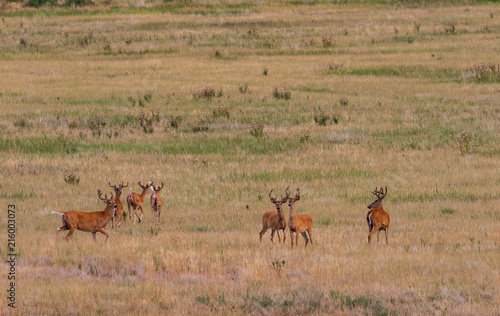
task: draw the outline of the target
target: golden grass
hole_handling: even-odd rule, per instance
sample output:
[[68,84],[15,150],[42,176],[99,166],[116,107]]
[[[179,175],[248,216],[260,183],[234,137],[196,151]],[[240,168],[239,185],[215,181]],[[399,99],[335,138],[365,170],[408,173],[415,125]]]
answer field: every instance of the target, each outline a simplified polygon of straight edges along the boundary
[[[472,67],[482,62],[498,64],[499,8],[495,5],[462,6],[430,9],[367,5],[343,6],[323,4],[317,6],[268,4],[252,13],[193,15],[149,12],[66,16],[5,16],[1,26],[0,57],[0,98],[1,202],[17,206],[17,310],[2,304],[1,313],[28,314],[276,314],[413,314],[469,314],[492,315],[500,313],[500,281],[499,138],[498,81],[477,82],[470,77]],[[97,188],[108,192],[107,182],[128,181],[136,193],[139,181],[165,182],[160,230],[150,223],[153,218],[149,205],[145,207],[145,222],[134,226],[127,216],[118,232],[113,232],[104,247],[102,234],[95,245],[89,233],[75,232],[69,244],[55,240],[55,230],[62,222],[51,210],[101,211],[105,207],[97,198]],[[275,207],[266,198],[271,189],[282,195],[286,186],[302,188],[296,212],[313,216],[313,244],[304,249],[303,238],[292,252],[289,234],[285,245],[269,242],[269,232],[258,242],[262,213]],[[389,187],[384,206],[391,218],[390,244],[367,245],[366,207],[373,199],[370,190],[381,185]],[[154,109],[161,113],[153,134],[145,134],[135,121],[139,114]],[[319,107],[340,117],[339,123],[320,127],[313,118]],[[100,137],[93,137],[87,121],[98,114],[108,121]],[[225,91],[219,98],[195,100],[192,94],[207,87]],[[79,185],[70,185],[63,181],[65,169],[78,170]],[[277,100],[271,95],[274,87],[291,90],[291,100]],[[213,118],[211,108],[221,106],[228,109],[230,118]],[[264,123],[264,137],[257,139],[250,134],[252,124]],[[138,99],[146,92],[152,93],[152,102],[133,106],[129,98]],[[208,120],[208,132],[192,132],[202,117]],[[171,116],[184,117],[178,130],[169,125]],[[457,26],[453,34],[444,30],[452,21]],[[250,92],[243,94],[238,89],[247,82]],[[466,144],[458,139],[463,131],[468,136]],[[5,229],[0,244],[8,244]],[[335,44],[325,47],[323,37]],[[1,262],[0,270],[7,271],[7,263]],[[1,217],[2,227],[6,227],[7,217]],[[329,70],[329,65],[339,65],[338,70]],[[133,122],[123,123],[128,114]],[[122,203],[129,190],[124,188]]]

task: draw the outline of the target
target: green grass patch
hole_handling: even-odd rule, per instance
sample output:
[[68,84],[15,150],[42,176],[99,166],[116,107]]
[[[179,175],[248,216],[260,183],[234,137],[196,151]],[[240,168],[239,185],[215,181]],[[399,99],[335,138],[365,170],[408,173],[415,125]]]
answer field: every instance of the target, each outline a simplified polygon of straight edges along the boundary
[[267,181],[292,180],[311,181],[321,179],[343,179],[355,177],[366,178],[376,178],[377,172],[353,168],[342,170],[307,169],[297,169],[299,170],[286,169],[279,171],[270,171],[252,172],[254,173],[232,171],[219,175],[219,180],[227,182],[238,182],[243,180],[252,181]]
[[440,211],[441,214],[448,215],[454,214],[457,211],[452,208],[448,207],[446,208],[442,208]]
[[327,71],[326,74],[330,74],[346,76],[377,76],[407,78],[413,78],[411,79],[419,78],[432,79],[442,81],[446,80],[451,81],[460,79],[464,70],[460,69],[450,68],[439,68],[430,66],[416,65],[389,65],[387,66],[357,68],[341,68],[334,71]]

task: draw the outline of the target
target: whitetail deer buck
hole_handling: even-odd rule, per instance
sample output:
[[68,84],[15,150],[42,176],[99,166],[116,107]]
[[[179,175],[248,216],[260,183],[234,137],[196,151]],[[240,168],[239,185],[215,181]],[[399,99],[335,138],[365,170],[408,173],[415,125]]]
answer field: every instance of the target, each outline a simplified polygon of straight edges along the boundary
[[[144,214],[143,205],[147,190],[150,186],[151,184],[149,183],[144,186],[139,181],[138,184],[142,189],[142,193],[140,195],[136,193],[132,192],[132,188],[130,188],[130,192],[128,196],[127,197],[127,202],[129,214],[131,214],[130,209],[132,207],[134,211],[134,226],[136,223],[136,218],[138,218],[138,223],[140,223]],[[137,215],[137,211],[140,207],[141,211],[141,216]]]
[[[115,202],[117,205],[116,215],[111,219],[112,224],[111,228],[115,227],[115,230],[118,231],[118,227],[120,227],[122,219],[123,213],[123,205],[120,199],[121,194],[124,187],[128,187],[128,181],[126,185],[123,184],[123,182],[117,186],[115,185],[112,186],[110,182],[108,181],[109,186],[114,189],[115,193]],[[114,222],[115,217],[116,219],[116,225]]]
[[289,226],[291,239],[291,244],[293,249],[293,233],[297,234],[296,235],[296,246],[298,246],[298,234],[301,234],[305,240],[305,248],[310,240],[311,244],[313,244],[312,235],[312,223],[313,221],[311,215],[297,215],[295,212],[295,204],[300,198],[300,190],[298,187],[296,190],[297,192],[294,198],[289,197],[288,188],[286,194],[288,198],[290,210],[289,222]]
[[379,236],[380,230],[385,230],[386,244],[388,244],[388,234],[390,222],[390,218],[388,214],[384,210],[381,202],[383,198],[387,195],[387,186],[385,189],[385,194],[382,186],[378,192],[377,187],[372,193],[378,198],[367,207],[370,209],[366,217],[369,229],[368,242],[370,245],[373,234],[377,233],[377,244],[379,241]]
[[95,242],[96,240],[96,233],[99,232],[107,236],[106,237],[105,244],[110,236],[105,229],[106,225],[116,213],[117,205],[111,193],[111,199],[107,199],[107,193],[104,198],[101,197],[102,193],[98,189],[98,197],[107,205],[103,212],[85,212],[72,210],[67,212],[57,211],[51,212],[62,215],[63,226],[57,229],[56,237],[58,241],[58,236],[61,231],[69,230],[69,231],[65,238],[69,243],[69,239],[76,230],[87,232],[91,232]]
[[283,230],[283,244],[286,238],[285,231],[287,223],[282,208],[282,204],[286,202],[288,197],[282,198],[282,200],[277,200],[277,196],[276,198],[271,197],[272,189],[269,196],[271,203],[275,204],[277,211],[268,211],[263,214],[262,221],[262,229],[259,234],[261,243],[262,238],[268,229],[272,229],[270,238],[273,243],[274,234],[277,233],[280,244],[281,240],[279,230]]
[[152,182],[150,187],[152,192],[151,199],[150,197],[151,207],[156,220],[159,221],[159,218],[161,213],[161,209],[163,205],[163,203],[162,199],[159,194],[160,190],[164,187],[163,181],[160,187],[155,187],[153,182]]

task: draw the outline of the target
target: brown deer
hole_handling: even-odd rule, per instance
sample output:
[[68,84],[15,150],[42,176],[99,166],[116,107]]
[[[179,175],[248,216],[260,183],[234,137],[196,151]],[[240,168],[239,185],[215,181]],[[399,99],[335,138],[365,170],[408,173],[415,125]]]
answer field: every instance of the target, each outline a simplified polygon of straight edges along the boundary
[[163,203],[162,199],[159,194],[160,190],[164,187],[163,181],[160,187],[155,187],[153,182],[152,182],[150,187],[152,192],[151,199],[150,197],[151,207],[156,220],[159,221],[159,218],[161,213],[161,209],[163,205]]
[[105,242],[106,244],[109,235],[105,228],[108,223],[116,213],[117,205],[111,193],[111,199],[107,199],[107,193],[104,198],[101,197],[102,193],[98,189],[98,197],[107,205],[103,212],[86,212],[70,210],[66,212],[60,211],[55,211],[51,212],[62,215],[62,220],[63,226],[57,229],[56,240],[58,240],[58,236],[61,231],[69,230],[68,234],[65,237],[68,243],[72,234],[77,230],[87,232],[91,232],[95,242],[96,240],[96,233],[99,232],[107,236]]
[[388,214],[384,210],[381,202],[383,198],[387,195],[387,186],[385,189],[385,194],[383,188],[382,186],[378,192],[377,187],[372,193],[378,198],[368,206],[369,211],[366,216],[369,229],[368,242],[370,245],[373,234],[377,233],[377,244],[379,241],[379,236],[380,230],[385,230],[386,244],[388,244],[388,234],[390,222],[390,218]]
[[[108,181],[109,186],[114,189],[115,193],[115,203],[117,204],[117,208],[116,215],[111,220],[112,224],[111,228],[115,227],[115,230],[118,231],[118,227],[120,227],[122,219],[123,213],[123,205],[120,199],[121,194],[124,187],[128,187],[128,181],[126,185],[123,184],[123,182],[117,186],[115,185],[112,186],[110,182]],[[114,220],[116,217],[116,224],[114,224]]]
[[[142,189],[142,193],[140,195],[136,193],[132,192],[132,188],[130,188],[130,192],[128,196],[127,197],[127,202],[129,214],[131,214],[130,209],[132,207],[134,211],[134,226],[136,223],[136,218],[138,218],[138,223],[140,223],[144,214],[143,205],[147,190],[150,186],[151,184],[149,183],[144,186],[139,181],[138,184]],[[141,212],[141,216],[138,215],[137,211],[140,207]]]
[[277,200],[277,196],[276,198],[271,197],[272,189],[269,196],[271,203],[275,204],[277,211],[268,211],[263,214],[262,221],[262,229],[259,234],[260,238],[260,242],[262,241],[262,237],[268,229],[272,229],[270,238],[273,243],[274,236],[276,232],[278,236],[279,242],[281,244],[281,240],[279,230],[283,230],[283,244],[286,238],[285,231],[287,223],[282,208],[282,204],[286,202],[288,197],[287,196],[281,200]]
[[312,233],[312,226],[313,220],[310,215],[297,215],[295,212],[295,204],[300,198],[300,190],[298,187],[296,190],[297,192],[294,198],[289,197],[288,188],[287,189],[287,195],[289,203],[290,210],[289,223],[289,227],[291,239],[291,244],[293,249],[293,233],[297,234],[296,235],[296,246],[298,246],[298,232],[302,235],[305,240],[305,248],[310,240],[311,244],[313,244]]

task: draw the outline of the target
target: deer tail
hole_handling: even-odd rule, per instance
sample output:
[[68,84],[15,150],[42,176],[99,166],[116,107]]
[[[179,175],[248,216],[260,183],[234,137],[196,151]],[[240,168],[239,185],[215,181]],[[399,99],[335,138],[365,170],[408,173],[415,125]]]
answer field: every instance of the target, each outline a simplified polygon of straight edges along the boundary
[[367,215],[367,221],[368,225],[372,226],[373,224],[373,220],[372,218],[373,214],[370,210]]

